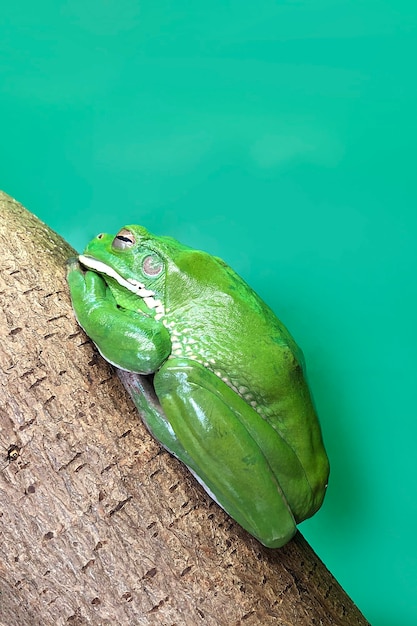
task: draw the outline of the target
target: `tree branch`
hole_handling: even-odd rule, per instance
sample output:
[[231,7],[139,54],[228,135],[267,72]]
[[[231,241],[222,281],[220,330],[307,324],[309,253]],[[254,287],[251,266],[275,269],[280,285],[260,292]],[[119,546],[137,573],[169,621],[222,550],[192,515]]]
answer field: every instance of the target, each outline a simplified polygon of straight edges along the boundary
[[[362,626],[368,623],[300,535],[280,550],[268,550],[237,526],[203,491],[186,469],[151,438],[117,377],[76,324],[70,304],[65,278],[65,260],[75,252],[57,235],[10,197],[0,193],[1,237],[0,308],[0,446],[4,459],[0,480],[0,619],[9,626],[104,625],[117,623],[121,625],[281,625],[333,624]],[[18,446],[18,458],[12,450],[11,445]]]

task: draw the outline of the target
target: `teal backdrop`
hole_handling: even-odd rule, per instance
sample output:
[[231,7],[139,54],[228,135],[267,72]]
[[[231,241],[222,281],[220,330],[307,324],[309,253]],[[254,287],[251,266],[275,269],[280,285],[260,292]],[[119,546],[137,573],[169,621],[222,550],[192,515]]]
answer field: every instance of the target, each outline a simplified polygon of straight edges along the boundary
[[416,341],[417,293],[416,282],[417,6],[416,2],[373,0],[222,1],[160,0],[42,0],[36,3],[24,0],[2,4],[0,24],[0,185],[79,249],[99,231],[116,232],[122,225],[134,222],[220,256],[232,265],[278,313],[304,350],[332,468],[328,493],[322,511],[300,527],[308,541],[374,626],[413,626],[417,623],[416,456]]

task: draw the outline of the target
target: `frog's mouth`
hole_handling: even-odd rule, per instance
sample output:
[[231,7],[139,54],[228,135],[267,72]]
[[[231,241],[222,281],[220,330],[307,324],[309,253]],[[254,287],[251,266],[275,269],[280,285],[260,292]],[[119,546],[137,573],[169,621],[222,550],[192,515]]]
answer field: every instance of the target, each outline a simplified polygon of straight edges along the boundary
[[89,269],[105,275],[116,280],[119,285],[143,299],[143,300],[147,307],[156,313],[155,317],[161,318],[164,313],[164,307],[161,301],[155,298],[155,292],[146,288],[144,284],[134,279],[126,279],[117,272],[114,268],[95,258],[87,255],[79,255],[78,259],[81,264]]

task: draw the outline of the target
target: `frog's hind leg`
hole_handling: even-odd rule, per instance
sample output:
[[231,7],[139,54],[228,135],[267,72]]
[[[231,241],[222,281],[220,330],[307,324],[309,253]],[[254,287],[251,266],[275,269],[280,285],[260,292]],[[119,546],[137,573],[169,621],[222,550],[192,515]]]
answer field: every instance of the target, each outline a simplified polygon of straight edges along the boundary
[[260,423],[260,430],[267,428],[268,436],[273,429],[237,394],[212,372],[197,362],[186,359],[174,358],[168,360],[154,378],[154,387],[164,413],[174,434],[177,450],[173,453],[183,461],[215,500],[243,527],[268,547],[281,547],[295,534],[295,521],[286,498],[269,462],[255,437],[251,434],[246,425],[251,420]]
[[179,442],[166,416],[155,392],[152,380],[152,376],[139,374],[122,370],[117,367],[116,371],[123,385],[128,392],[138,410],[143,422],[149,431],[162,445],[169,452],[178,458],[187,465],[191,460]]

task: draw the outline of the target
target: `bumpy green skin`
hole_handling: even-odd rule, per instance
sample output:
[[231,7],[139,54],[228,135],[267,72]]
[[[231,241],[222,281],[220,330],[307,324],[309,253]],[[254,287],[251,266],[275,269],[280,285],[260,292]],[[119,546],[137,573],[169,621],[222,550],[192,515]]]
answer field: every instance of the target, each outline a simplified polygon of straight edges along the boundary
[[[321,505],[327,484],[329,467],[316,414],[305,378],[302,354],[289,333],[270,309],[244,281],[220,259],[187,247],[168,237],[155,237],[141,226],[127,226],[116,236],[100,235],[90,242],[80,259],[69,262],[68,280],[74,308],[78,321],[106,359],[124,371],[121,375],[152,434],[172,453],[185,463],[210,494],[237,522],[267,547],[280,547],[291,539],[299,522],[314,514]],[[152,372],[153,387],[147,375]]]

